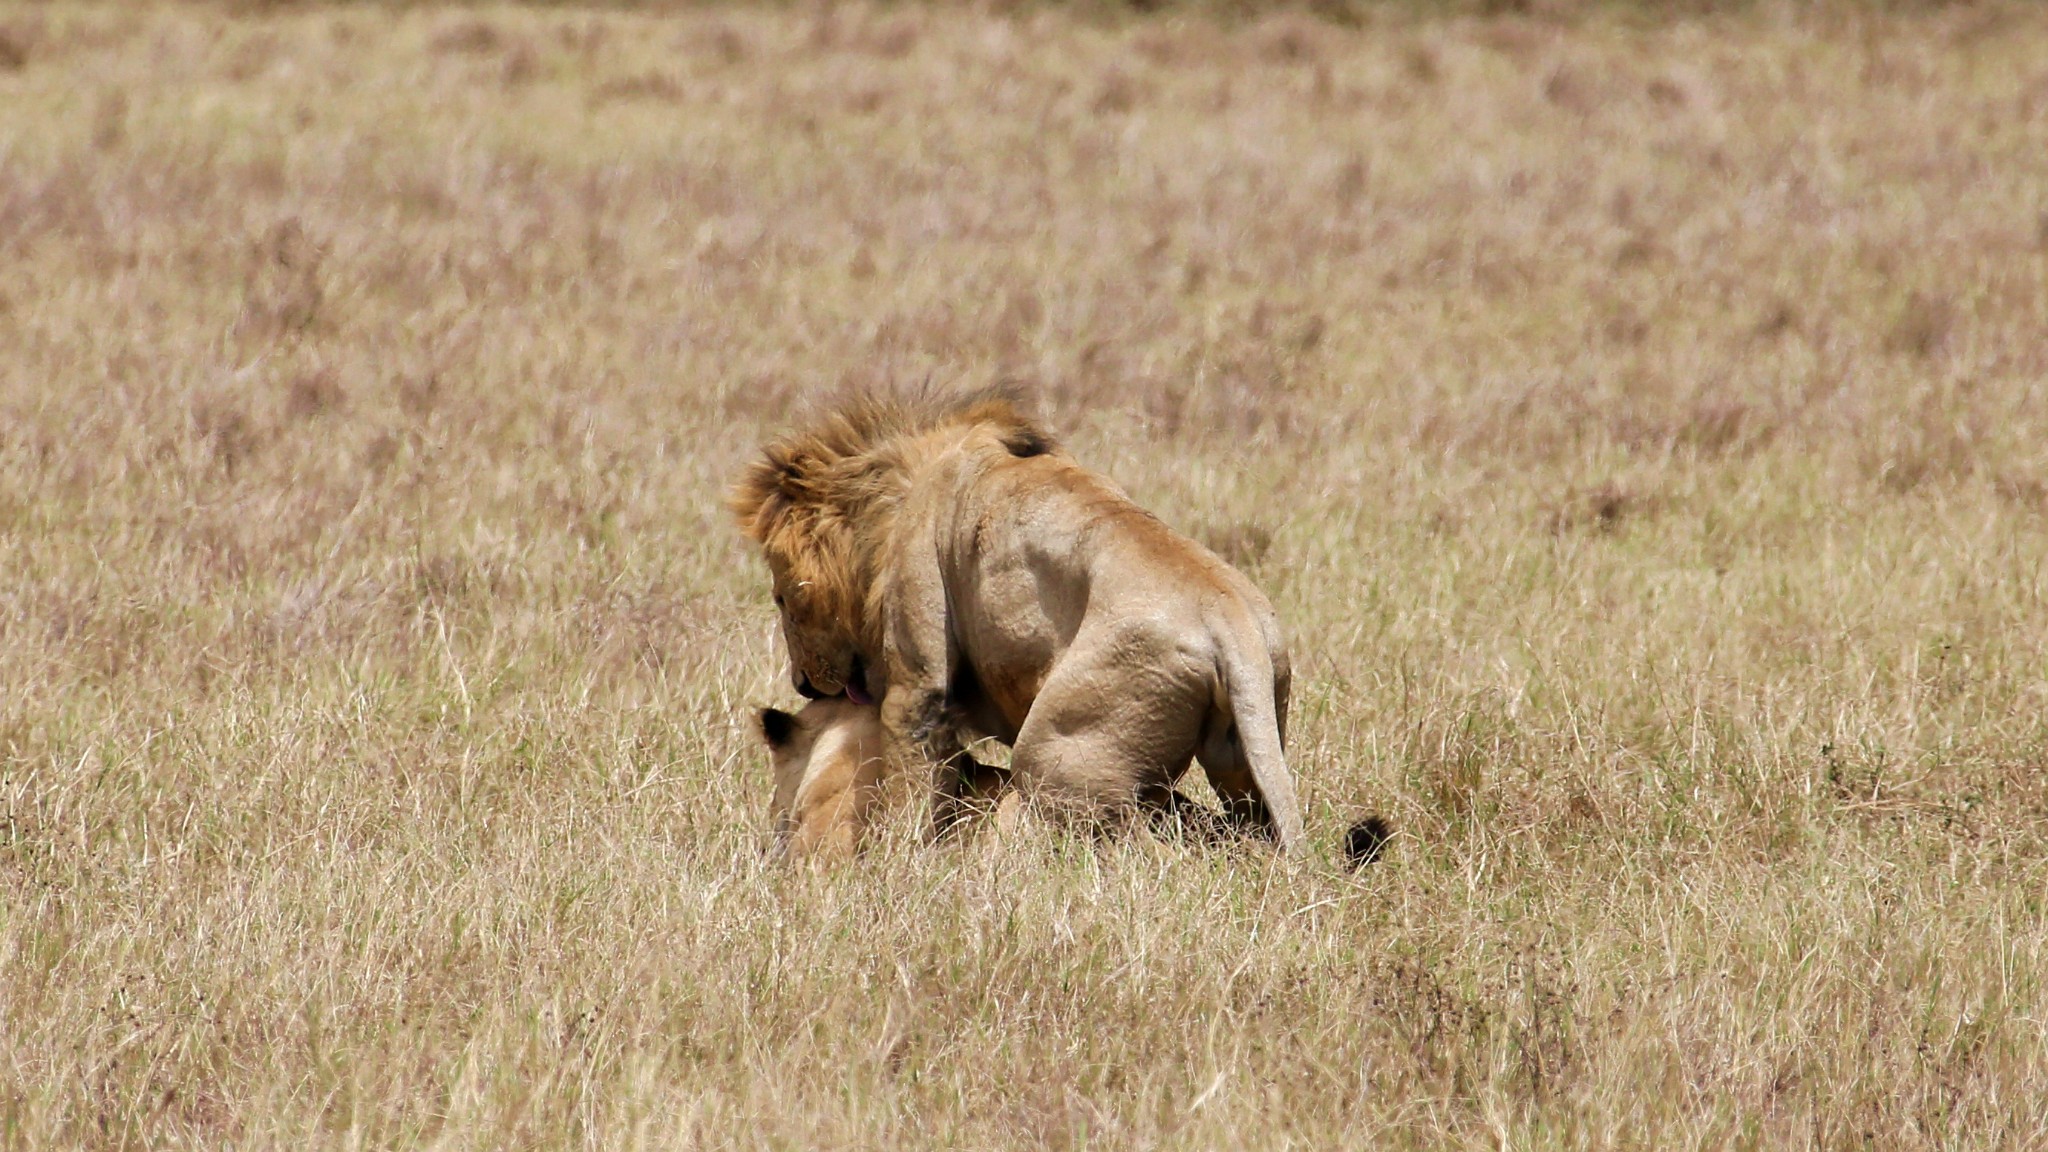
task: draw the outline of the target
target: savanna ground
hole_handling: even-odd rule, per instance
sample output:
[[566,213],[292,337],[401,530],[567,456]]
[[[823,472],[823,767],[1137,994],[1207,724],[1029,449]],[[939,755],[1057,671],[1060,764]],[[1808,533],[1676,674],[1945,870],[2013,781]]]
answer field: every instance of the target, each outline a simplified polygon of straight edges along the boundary
[[[1701,17],[1371,14],[1364,25],[848,6],[643,12],[497,8],[125,8],[0,6],[0,1140],[13,1147],[2031,1147],[2048,1133],[2048,13],[1998,5],[1901,14],[1768,7]],[[749,709],[791,703],[763,571],[721,513],[720,491],[753,446],[816,396],[925,379],[1022,382],[1082,457],[1256,576],[1289,624],[1297,671],[1292,748],[1317,850],[1303,865],[1140,838],[1097,848],[1044,835],[924,848],[900,819],[874,853],[843,868],[780,869],[762,856],[768,775]],[[1356,878],[1337,865],[1335,839],[1358,812],[1384,811],[1399,831],[1386,859]]]

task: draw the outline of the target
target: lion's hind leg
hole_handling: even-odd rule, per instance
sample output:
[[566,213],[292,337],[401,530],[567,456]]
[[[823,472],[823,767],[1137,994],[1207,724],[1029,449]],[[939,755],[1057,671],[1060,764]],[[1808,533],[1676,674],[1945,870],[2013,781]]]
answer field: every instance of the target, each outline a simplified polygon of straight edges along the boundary
[[1173,792],[1173,786],[1192,761],[1199,733],[1200,701],[1192,692],[1134,695],[1113,671],[1098,675],[1068,665],[1055,673],[1038,693],[1014,746],[1011,767],[1013,782],[1030,803],[1061,821],[1105,831],[1137,821],[1158,824],[1163,816],[1182,815],[1178,806],[1198,807]]
[[1214,710],[1204,725],[1203,738],[1196,751],[1196,758],[1223,808],[1222,820],[1238,833],[1251,832],[1270,838],[1275,835],[1275,818],[1259,788],[1229,712]]

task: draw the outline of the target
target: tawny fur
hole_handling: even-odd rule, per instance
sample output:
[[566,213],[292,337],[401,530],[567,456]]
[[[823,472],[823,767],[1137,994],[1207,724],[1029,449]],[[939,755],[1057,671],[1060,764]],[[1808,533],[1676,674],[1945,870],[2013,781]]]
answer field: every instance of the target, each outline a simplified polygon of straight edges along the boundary
[[[771,815],[779,850],[794,858],[844,858],[859,849],[885,797],[884,739],[878,709],[838,698],[811,701],[795,715],[769,707],[758,714],[759,731],[769,746],[775,784]],[[942,799],[948,827],[960,817],[979,810],[992,810],[1005,793],[1006,771],[974,761],[963,753],[955,763],[956,792]]]
[[812,695],[871,694],[880,700],[886,756],[893,769],[930,771],[939,794],[947,794],[963,727],[1012,744],[1014,779],[1033,798],[1095,818],[1171,802],[1172,786],[1193,758],[1199,760],[1230,815],[1296,850],[1301,822],[1283,752],[1289,662],[1270,603],[1242,574],[1137,506],[1111,481],[1080,466],[1004,394],[978,393],[946,401],[861,400],[767,446],[734,489],[732,508],[768,560],[796,686]]
[[867,828],[880,791],[884,750],[877,710],[840,699],[814,701],[796,715],[765,708],[759,716],[760,731],[769,746],[775,786],[771,814],[779,849],[793,857],[842,857],[856,850]]

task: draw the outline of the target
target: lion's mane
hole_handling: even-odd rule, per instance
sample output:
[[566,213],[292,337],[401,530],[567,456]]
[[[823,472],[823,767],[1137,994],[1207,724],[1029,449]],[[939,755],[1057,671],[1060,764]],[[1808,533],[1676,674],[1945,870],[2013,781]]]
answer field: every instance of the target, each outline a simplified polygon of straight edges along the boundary
[[744,534],[770,554],[800,565],[817,598],[848,626],[848,634],[880,647],[872,632],[884,591],[879,576],[897,505],[917,464],[979,427],[993,432],[1016,457],[1045,454],[1058,446],[1050,431],[1026,413],[1015,391],[994,387],[964,392],[860,395],[844,400],[808,424],[765,445],[759,458],[746,467],[727,500]]

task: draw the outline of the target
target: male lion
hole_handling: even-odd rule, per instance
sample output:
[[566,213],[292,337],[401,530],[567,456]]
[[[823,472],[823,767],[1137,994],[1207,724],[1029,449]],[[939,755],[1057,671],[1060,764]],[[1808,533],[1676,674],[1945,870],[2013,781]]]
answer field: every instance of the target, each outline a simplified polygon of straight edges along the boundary
[[[844,857],[857,850],[883,794],[884,740],[878,709],[839,697],[813,700],[795,715],[770,707],[759,711],[759,730],[770,749],[775,785],[772,812],[778,848],[793,857]],[[973,808],[993,808],[1009,778],[1003,769],[981,764],[963,752],[952,762],[955,792],[942,798],[942,828]]]
[[763,546],[797,690],[810,698],[844,695],[857,704],[880,698],[885,754],[894,766],[929,770],[940,794],[949,794],[963,726],[1013,745],[1013,780],[1033,798],[1097,817],[1172,804],[1174,781],[1197,759],[1232,820],[1271,835],[1288,854],[1301,848],[1301,819],[1283,752],[1289,665],[1274,612],[1263,594],[1226,563],[1137,506],[1111,481],[1080,466],[1000,393],[978,393],[946,402],[858,401],[768,446],[735,487],[731,505],[747,535]]

